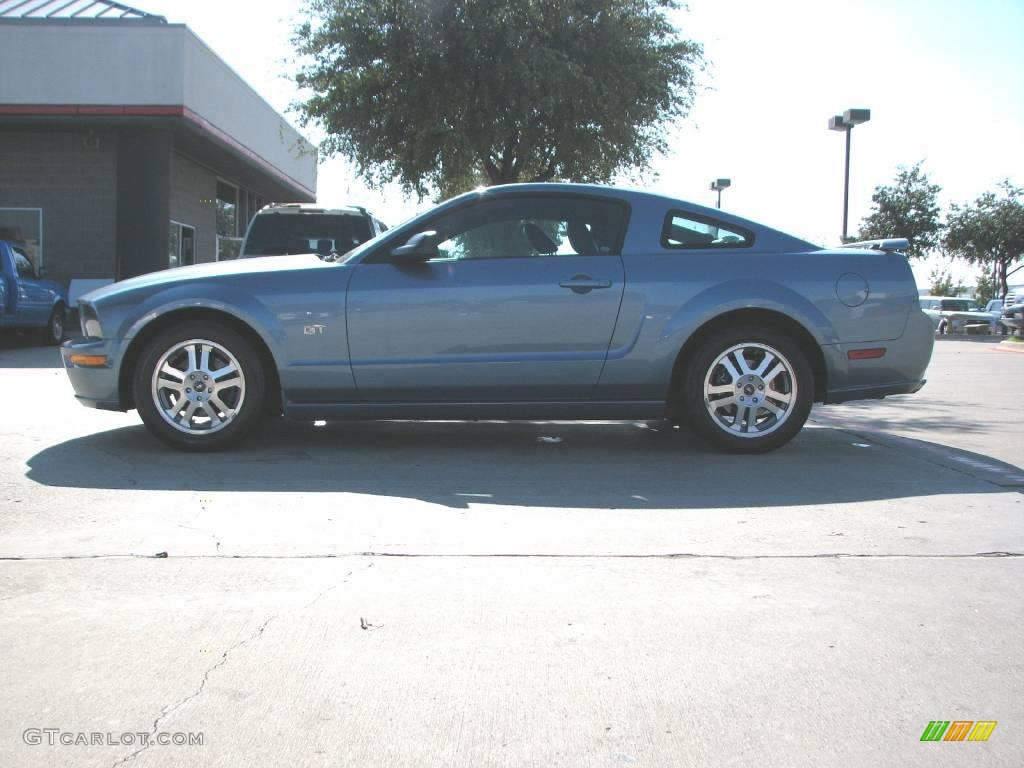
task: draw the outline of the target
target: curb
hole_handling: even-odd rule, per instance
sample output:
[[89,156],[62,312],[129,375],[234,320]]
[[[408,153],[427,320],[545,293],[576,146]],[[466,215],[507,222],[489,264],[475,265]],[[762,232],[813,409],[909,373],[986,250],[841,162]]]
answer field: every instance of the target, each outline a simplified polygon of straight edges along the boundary
[[993,349],[1000,351],[1018,353],[1024,353],[1024,343],[1020,342],[1009,342],[1005,341],[993,346]]

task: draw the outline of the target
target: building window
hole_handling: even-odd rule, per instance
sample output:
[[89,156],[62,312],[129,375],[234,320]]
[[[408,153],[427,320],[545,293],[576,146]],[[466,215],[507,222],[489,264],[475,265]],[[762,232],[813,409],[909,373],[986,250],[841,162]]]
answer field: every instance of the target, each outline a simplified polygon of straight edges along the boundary
[[37,268],[42,267],[43,263],[42,234],[42,209],[36,208],[0,208],[0,240],[5,240],[20,248],[24,253]]
[[239,255],[242,239],[239,235],[240,231],[239,191],[237,187],[222,181],[218,180],[217,185],[216,209],[217,251],[216,257],[218,261],[234,259]]
[[169,267],[173,267],[190,265],[195,263],[195,228],[189,225],[179,223],[172,220],[170,224],[169,245]]

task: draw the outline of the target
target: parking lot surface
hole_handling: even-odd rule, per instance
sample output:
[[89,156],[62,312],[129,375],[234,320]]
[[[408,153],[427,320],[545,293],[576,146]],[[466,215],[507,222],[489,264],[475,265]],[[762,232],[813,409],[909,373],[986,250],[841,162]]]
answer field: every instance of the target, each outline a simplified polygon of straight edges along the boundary
[[[1024,354],[1004,351],[996,339],[939,339],[924,391],[880,402],[816,408],[810,423],[788,447],[761,457],[712,454],[685,432],[657,423],[269,423],[252,443],[233,453],[198,455],[174,453],[152,440],[135,415],[92,411],[76,405],[55,351],[9,343],[0,348],[0,602],[5,620],[0,625],[0,766],[207,766],[952,765],[1019,766],[1024,752],[1024,679],[1019,641],[1024,608],[1024,425],[1020,403]],[[985,743],[924,743],[919,738],[932,720],[997,720]],[[109,734],[115,743],[73,746],[25,743],[29,728]],[[127,744],[120,734],[202,733],[201,746]]]

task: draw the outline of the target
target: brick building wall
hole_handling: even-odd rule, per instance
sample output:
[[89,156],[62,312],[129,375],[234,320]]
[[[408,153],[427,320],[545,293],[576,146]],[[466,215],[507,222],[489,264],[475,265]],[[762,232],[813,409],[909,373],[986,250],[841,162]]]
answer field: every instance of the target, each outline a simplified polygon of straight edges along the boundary
[[67,285],[71,278],[110,278],[114,273],[116,248],[117,134],[113,132],[1,131],[0,136],[0,208],[42,208],[42,261],[47,270],[47,277]]

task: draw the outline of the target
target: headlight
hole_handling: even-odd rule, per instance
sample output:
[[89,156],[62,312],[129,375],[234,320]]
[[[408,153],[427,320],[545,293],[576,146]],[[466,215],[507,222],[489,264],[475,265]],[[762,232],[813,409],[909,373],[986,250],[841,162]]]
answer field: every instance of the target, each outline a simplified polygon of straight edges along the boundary
[[81,332],[84,336],[98,338],[102,338],[102,331],[98,316],[94,306],[85,302],[79,301],[79,312]]

